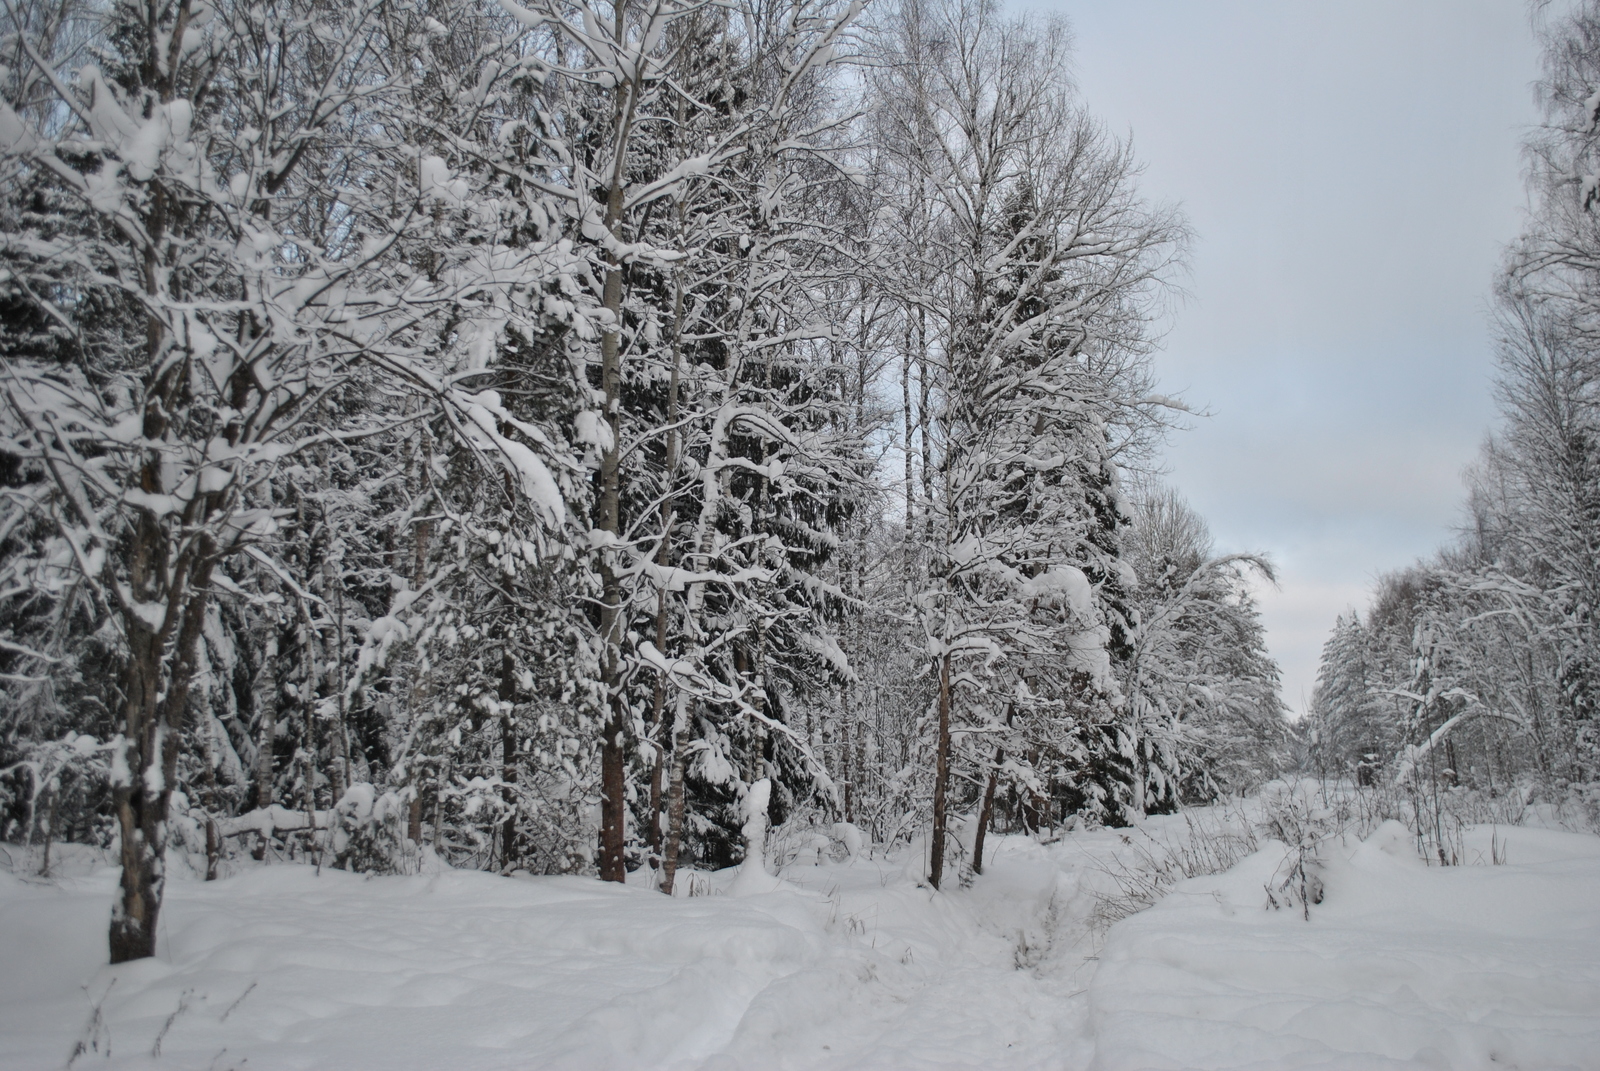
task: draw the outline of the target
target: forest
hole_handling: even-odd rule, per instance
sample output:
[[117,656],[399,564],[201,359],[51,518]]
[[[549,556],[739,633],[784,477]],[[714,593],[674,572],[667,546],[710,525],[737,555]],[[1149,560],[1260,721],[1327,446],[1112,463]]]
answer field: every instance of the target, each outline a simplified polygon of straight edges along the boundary
[[[673,891],[687,873],[740,863],[757,799],[776,829],[921,850],[929,886],[956,887],[983,871],[986,834],[1112,826],[1249,791],[1301,759],[1252,591],[1274,575],[1264,556],[1216,551],[1203,519],[1161,480],[1159,452],[1191,419],[1184,401],[1160,392],[1154,361],[1183,278],[1190,233],[1180,212],[1141,195],[1139,160],[1074,91],[1064,22],[1006,13],[984,0],[159,0],[5,0],[0,43],[0,840],[111,849],[122,867],[109,938],[113,963],[153,954],[172,854],[200,860],[209,879],[251,859],[387,874],[416,873],[428,860],[496,873],[585,874]],[[1319,694],[1308,760],[1332,768],[1447,747],[1458,778],[1593,780],[1599,484],[1589,428],[1595,305],[1584,290],[1600,241],[1588,204],[1561,195],[1563,175],[1595,145],[1590,49],[1552,93],[1543,208],[1502,284],[1507,431],[1487,448],[1471,499],[1480,526],[1462,546],[1390,584],[1366,620],[1341,622]]]

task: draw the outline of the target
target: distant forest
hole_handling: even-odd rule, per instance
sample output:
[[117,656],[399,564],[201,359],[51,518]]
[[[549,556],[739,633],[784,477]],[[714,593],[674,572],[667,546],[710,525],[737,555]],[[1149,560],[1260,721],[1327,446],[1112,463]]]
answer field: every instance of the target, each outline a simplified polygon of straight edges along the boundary
[[1494,291],[1499,423],[1467,475],[1466,523],[1455,541],[1427,560],[1382,579],[1367,611],[1340,616],[1326,645],[1305,729],[1309,770],[1360,780],[1425,778],[1429,784],[1554,803],[1574,800],[1600,821],[1600,4],[1585,0],[1562,13],[1535,4],[1545,69],[1537,91],[1545,119],[1526,141],[1530,214],[1525,231],[1508,250]]

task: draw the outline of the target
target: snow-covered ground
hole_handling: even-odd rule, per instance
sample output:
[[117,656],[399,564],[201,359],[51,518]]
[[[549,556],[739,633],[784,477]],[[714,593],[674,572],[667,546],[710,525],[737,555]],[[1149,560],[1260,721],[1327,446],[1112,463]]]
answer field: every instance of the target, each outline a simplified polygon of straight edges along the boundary
[[[698,877],[697,896],[669,899],[647,890],[572,878],[504,878],[469,871],[377,879],[293,865],[252,868],[215,883],[175,879],[162,917],[159,959],[104,968],[106,922],[117,872],[69,852],[60,877],[47,882],[0,873],[0,1069],[17,1071],[72,1067],[247,1069],[753,1068],[1600,1068],[1600,837],[1525,827],[1467,833],[1469,867],[1427,868],[1394,826],[1328,851],[1325,899],[1310,911],[1267,909],[1264,885],[1285,854],[1270,844],[1225,874],[1186,881],[1153,907],[1103,930],[1094,921],[1115,870],[1140,859],[1141,834],[1075,833],[1049,846],[1003,837],[988,872],[967,889],[936,893],[919,885],[903,857],[788,867],[783,887],[749,896],[734,872]],[[1151,819],[1156,838],[1182,836],[1182,819]],[[1509,863],[1488,866],[1496,835]]]
[[1600,837],[1531,828],[1470,830],[1465,839],[1469,858],[1492,859],[1491,839],[1507,842],[1508,864],[1428,868],[1417,857],[1411,835],[1391,822],[1348,851],[1329,851],[1324,898],[1306,923],[1295,911],[1262,911],[1263,889],[1283,851],[1262,850],[1225,875],[1190,880],[1149,910],[1112,928],[1090,991],[1090,1023],[1101,1068],[1378,1068],[1523,1069],[1600,1068]]

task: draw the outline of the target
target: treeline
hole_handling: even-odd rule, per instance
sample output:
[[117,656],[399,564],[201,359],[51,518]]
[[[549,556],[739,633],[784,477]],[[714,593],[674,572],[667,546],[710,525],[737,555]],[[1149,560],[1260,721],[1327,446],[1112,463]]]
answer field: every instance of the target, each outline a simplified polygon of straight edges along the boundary
[[771,820],[890,844],[926,834],[931,883],[981,869],[982,831],[1128,818],[1259,782],[1287,761],[1290,738],[1248,581],[1261,559],[1214,555],[1203,522],[1170,490],[1124,493],[1182,407],[1152,390],[1156,328],[1187,238],[1181,218],[1140,198],[1133,155],[1089,116],[1065,79],[1069,38],[1060,23],[1008,18],[979,0],[906,0],[869,9],[830,0],[201,2],[50,3],[6,8],[0,114],[3,497],[0,501],[0,668],[6,680],[0,774],[6,838],[120,844],[124,890],[111,926],[114,961],[150,953],[170,843],[219,871],[232,858],[304,852],[332,866],[404,871],[430,852],[457,866],[623,877],[645,866],[669,893],[682,869],[738,862],[747,795],[770,799]]
[[1545,75],[1538,88],[1545,119],[1528,140],[1530,216],[1525,232],[1510,248],[1496,288],[1497,397],[1500,422],[1468,474],[1467,522],[1458,539],[1432,559],[1382,579],[1368,611],[1341,617],[1325,647],[1311,712],[1311,762],[1320,771],[1358,777],[1411,776],[1420,767],[1433,782],[1497,793],[1513,790],[1554,803],[1576,798],[1600,816],[1600,436],[1600,128],[1600,5],[1586,0],[1541,27]]

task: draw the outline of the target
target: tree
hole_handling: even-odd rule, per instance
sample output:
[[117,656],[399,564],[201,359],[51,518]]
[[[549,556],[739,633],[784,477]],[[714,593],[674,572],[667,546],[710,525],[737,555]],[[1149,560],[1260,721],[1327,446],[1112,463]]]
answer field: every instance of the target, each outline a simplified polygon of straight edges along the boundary
[[[1085,724],[1108,723],[1120,701],[1109,662],[1122,622],[1116,528],[1123,524],[1107,425],[1140,423],[1151,407],[1106,369],[1128,369],[1148,348],[1152,304],[1183,235],[1173,216],[1146,208],[1133,190],[1133,158],[1078,110],[1062,77],[1067,41],[1064,25],[1004,21],[991,3],[916,3],[896,7],[886,26],[883,83],[887,149],[925,207],[904,220],[914,231],[903,247],[927,257],[908,271],[906,304],[921,337],[923,494],[928,583],[913,599],[937,687],[930,884],[943,880],[949,789],[956,737],[999,734],[1022,717],[1065,712],[1080,736]],[[1060,738],[1049,742],[1062,758],[1077,750]]]
[[1354,775],[1360,785],[1372,784],[1375,771],[1393,755],[1397,747],[1393,716],[1381,693],[1386,683],[1376,667],[1366,631],[1355,611],[1347,617],[1340,615],[1329,639],[1324,644],[1319,672],[1309,711],[1314,734],[1313,757],[1323,775],[1330,771]]
[[1288,725],[1279,692],[1279,671],[1266,651],[1264,630],[1248,582],[1251,574],[1272,580],[1271,564],[1259,556],[1238,554],[1216,556],[1204,520],[1174,491],[1152,487],[1137,498],[1125,556],[1140,581],[1130,600],[1138,613],[1129,655],[1118,668],[1144,748],[1140,782],[1147,808],[1176,805],[1180,797],[1208,800],[1219,791],[1245,792],[1280,772],[1288,764]]
[[555,527],[565,510],[538,450],[499,432],[493,400],[462,393],[445,375],[472,340],[479,311],[508,303],[483,298],[548,276],[544,266],[513,255],[490,271],[459,271],[488,252],[470,243],[439,245],[436,206],[456,206],[468,192],[438,157],[415,157],[385,122],[403,117],[414,71],[379,59],[405,53],[414,28],[376,3],[316,12],[297,4],[200,6],[176,0],[156,5],[114,4],[100,58],[68,83],[24,33],[18,40],[55,105],[20,114],[10,101],[0,108],[8,183],[38,183],[71,209],[64,226],[27,218],[5,235],[11,295],[57,326],[65,342],[58,352],[7,357],[4,389],[7,451],[45,476],[7,507],[50,518],[52,540],[10,564],[13,573],[50,590],[80,584],[119,622],[123,661],[121,737],[112,775],[122,842],[122,896],[110,927],[113,962],[151,954],[163,889],[168,809],[178,771],[180,743],[220,565],[246,555],[271,565],[276,535],[287,516],[271,491],[274,475],[326,448],[384,434],[394,414],[364,403],[381,377],[437,407],[446,426],[506,461]]

